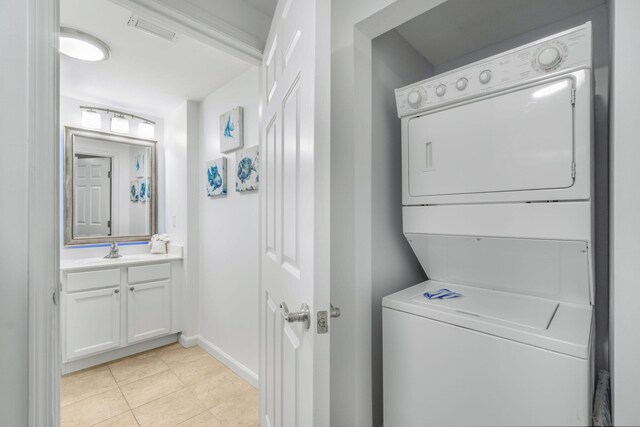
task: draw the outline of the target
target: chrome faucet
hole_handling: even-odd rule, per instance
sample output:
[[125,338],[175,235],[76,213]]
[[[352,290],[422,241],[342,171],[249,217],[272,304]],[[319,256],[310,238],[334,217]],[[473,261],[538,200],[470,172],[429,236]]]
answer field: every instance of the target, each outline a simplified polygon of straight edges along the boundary
[[113,242],[111,245],[109,254],[108,254],[103,258],[110,259],[123,257],[119,253],[117,242]]

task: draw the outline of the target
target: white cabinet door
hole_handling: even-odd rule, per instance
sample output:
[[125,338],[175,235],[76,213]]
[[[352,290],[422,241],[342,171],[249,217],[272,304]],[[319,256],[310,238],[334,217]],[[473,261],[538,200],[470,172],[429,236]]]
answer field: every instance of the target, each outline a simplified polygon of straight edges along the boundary
[[111,288],[67,294],[66,299],[66,360],[71,359],[118,347],[120,343],[120,286]]
[[170,332],[171,321],[170,300],[171,296],[170,291],[170,280],[159,281],[135,285],[129,285],[128,292],[128,343],[132,343],[158,336],[164,335]]

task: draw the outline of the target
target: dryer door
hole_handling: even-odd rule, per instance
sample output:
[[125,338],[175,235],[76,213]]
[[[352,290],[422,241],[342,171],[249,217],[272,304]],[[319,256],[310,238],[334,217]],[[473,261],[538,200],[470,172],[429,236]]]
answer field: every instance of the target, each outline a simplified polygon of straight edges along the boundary
[[543,189],[561,189],[571,187],[574,182],[573,166],[574,154],[573,79],[565,78],[455,106],[412,118],[408,123],[408,188],[410,196],[426,196],[521,191]]

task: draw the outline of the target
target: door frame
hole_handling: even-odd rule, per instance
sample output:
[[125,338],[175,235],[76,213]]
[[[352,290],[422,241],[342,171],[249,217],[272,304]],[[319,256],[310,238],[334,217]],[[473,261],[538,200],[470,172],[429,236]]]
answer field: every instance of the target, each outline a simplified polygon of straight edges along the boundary
[[[59,404],[61,366],[59,340],[59,268],[60,228],[59,189],[60,175],[59,74],[58,36],[59,28],[59,0],[30,0],[28,7],[28,26],[25,36],[29,38],[28,67],[29,73],[28,126],[30,136],[28,142],[29,181],[28,212],[28,373],[28,426],[59,426],[60,413]],[[46,191],[35,191],[36,187]]]
[[[29,189],[49,189],[49,191],[30,191],[28,214],[28,344],[28,427],[57,427],[60,423],[60,379],[62,372],[60,341],[60,275],[59,266],[61,237],[60,190],[61,171],[60,166],[60,149],[63,136],[59,118],[59,60],[58,45],[60,0],[28,0],[28,25],[23,35],[29,39],[28,65],[30,97],[28,101],[29,153]],[[171,8],[158,6],[149,0],[110,0],[143,16],[151,17],[178,27],[186,34],[204,43],[225,51],[247,62],[259,65],[262,60],[262,52],[250,43],[200,23],[195,18],[181,14],[178,19]]]

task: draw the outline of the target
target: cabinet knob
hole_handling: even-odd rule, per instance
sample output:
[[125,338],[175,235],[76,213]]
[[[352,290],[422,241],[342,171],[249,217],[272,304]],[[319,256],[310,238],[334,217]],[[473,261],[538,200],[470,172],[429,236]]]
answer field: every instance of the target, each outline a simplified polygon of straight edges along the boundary
[[130,291],[134,291],[135,290],[134,287],[130,287],[129,289]]
[[115,289],[114,292],[114,293],[118,294],[116,293],[119,293],[119,289]]

